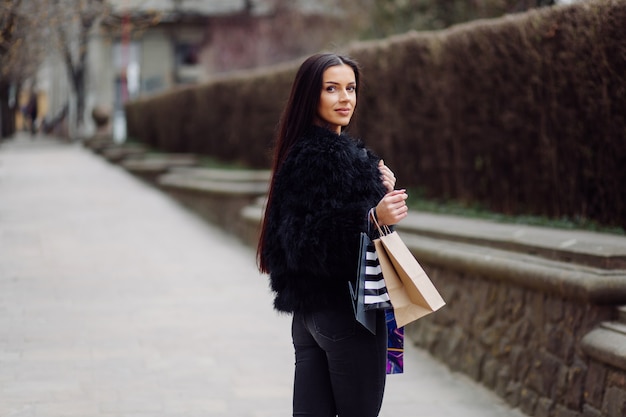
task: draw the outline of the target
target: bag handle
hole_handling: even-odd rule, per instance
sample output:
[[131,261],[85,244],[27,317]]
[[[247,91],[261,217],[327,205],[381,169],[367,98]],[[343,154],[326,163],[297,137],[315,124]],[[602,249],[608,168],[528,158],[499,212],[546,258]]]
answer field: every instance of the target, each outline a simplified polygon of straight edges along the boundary
[[[385,236],[391,233],[391,232],[390,228],[386,225],[382,225],[382,229],[378,222],[374,213],[375,208],[371,208],[369,212],[369,216],[376,227],[378,231],[380,236]],[[368,223],[368,227],[369,229],[369,225]]]

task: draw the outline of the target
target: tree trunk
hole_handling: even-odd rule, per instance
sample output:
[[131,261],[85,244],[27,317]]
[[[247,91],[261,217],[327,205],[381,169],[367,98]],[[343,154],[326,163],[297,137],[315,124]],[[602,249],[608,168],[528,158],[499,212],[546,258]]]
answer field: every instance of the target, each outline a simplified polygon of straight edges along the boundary
[[82,31],[79,36],[79,50],[78,57],[75,59],[70,48],[70,44],[62,28],[58,32],[62,44],[64,59],[70,83],[75,96],[76,112],[76,116],[74,121],[69,123],[75,123],[74,127],[78,130],[84,125],[85,97],[85,71],[87,63],[87,34],[88,28],[81,27]]
[[84,124],[84,120],[85,104],[86,98],[84,70],[86,62],[82,61],[75,70],[73,83],[76,96],[76,105],[77,117],[76,119],[77,127],[81,128]]

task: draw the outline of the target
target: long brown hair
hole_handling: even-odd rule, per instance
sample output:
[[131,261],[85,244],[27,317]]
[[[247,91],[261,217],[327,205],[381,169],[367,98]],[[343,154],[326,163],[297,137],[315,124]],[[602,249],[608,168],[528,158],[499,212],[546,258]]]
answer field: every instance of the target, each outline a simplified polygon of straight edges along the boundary
[[263,256],[269,209],[273,203],[273,192],[276,174],[284,161],[293,145],[313,123],[317,110],[322,88],[323,74],[326,69],[333,66],[344,65],[350,66],[354,71],[357,90],[359,85],[359,68],[357,63],[348,57],[334,54],[316,54],[306,59],[301,65],[294,80],[289,98],[280,120],[275,145],[271,180],[267,200],[266,208],[261,228],[260,236],[257,248],[257,257],[259,269],[262,273],[270,273],[269,268]]

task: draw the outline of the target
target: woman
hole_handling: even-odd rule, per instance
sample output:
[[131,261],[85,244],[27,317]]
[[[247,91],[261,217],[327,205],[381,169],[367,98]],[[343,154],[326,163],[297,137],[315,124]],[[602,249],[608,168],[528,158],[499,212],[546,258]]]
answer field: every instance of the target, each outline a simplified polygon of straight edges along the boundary
[[351,302],[348,283],[356,278],[360,232],[368,229],[368,213],[374,214],[380,224],[394,225],[407,215],[405,190],[394,190],[395,178],[390,169],[360,142],[343,133],[354,112],[360,72],[357,64],[349,58],[332,54],[320,54],[309,57],[300,67],[295,78],[289,99],[280,122],[275,151],[272,178],[258,248],[260,271],[270,274],[270,285],[275,294],[274,306],[278,311],[293,313],[292,334],[295,351],[295,370],[293,416],[335,417],[377,417],[381,407],[385,383],[387,331],[383,311],[378,311],[376,336],[372,334],[356,321]]

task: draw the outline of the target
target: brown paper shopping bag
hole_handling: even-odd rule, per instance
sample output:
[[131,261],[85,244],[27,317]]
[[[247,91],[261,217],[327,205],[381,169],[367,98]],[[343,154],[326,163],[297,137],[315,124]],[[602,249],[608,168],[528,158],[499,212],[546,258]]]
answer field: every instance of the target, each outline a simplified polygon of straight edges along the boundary
[[379,239],[374,240],[375,245],[382,271],[393,308],[398,328],[402,327],[409,323],[433,312],[444,306],[445,302],[422,268],[396,232],[390,232],[386,227],[386,231],[379,230],[381,234]]

